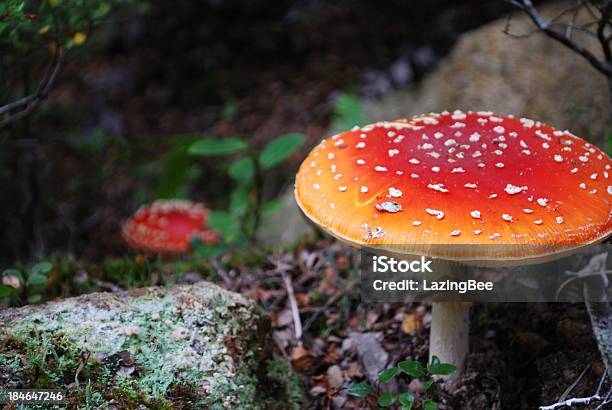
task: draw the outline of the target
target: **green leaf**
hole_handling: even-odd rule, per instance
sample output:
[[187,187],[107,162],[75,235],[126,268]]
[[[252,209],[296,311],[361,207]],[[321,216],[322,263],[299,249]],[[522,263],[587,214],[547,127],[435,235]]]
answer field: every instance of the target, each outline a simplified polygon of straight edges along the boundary
[[358,98],[354,95],[342,93],[336,97],[334,110],[335,114],[332,120],[332,129],[334,133],[345,131],[350,129],[356,125],[364,125],[367,121],[362,105]]
[[305,137],[303,134],[295,133],[290,133],[278,137],[270,142],[262,151],[259,158],[259,163],[263,169],[268,169],[276,165],[284,160],[297,150],[301,146],[305,143]]
[[432,379],[428,380],[427,379],[424,383],[423,381],[422,388],[424,390],[428,390],[434,384],[434,380],[430,380]]
[[228,154],[239,152],[247,148],[247,144],[244,140],[237,138],[214,139],[206,138],[195,142],[189,147],[188,152],[193,155],[208,156],[212,156]]
[[219,256],[223,254],[227,249],[227,245],[223,244],[208,245],[200,243],[200,244],[194,247],[195,255],[199,258],[203,259],[207,259]]
[[189,145],[185,144],[182,146],[176,147],[163,157],[162,162],[162,168],[160,180],[156,193],[156,197],[160,199],[165,198],[186,198],[193,167],[193,159],[188,151]]
[[379,396],[377,401],[380,406],[382,407],[386,407],[390,406],[395,402],[395,398],[391,392],[385,392]]
[[254,176],[254,165],[252,159],[248,157],[246,157],[237,160],[231,163],[228,169],[228,173],[233,179],[237,181],[242,182],[252,181]]
[[208,223],[210,227],[220,233],[224,240],[231,242],[236,236],[238,232],[239,227],[237,221],[234,216],[224,211],[211,211],[209,215]]
[[277,211],[278,210],[282,207],[283,203],[282,199],[278,198],[265,203],[262,207],[262,213],[265,214]]
[[426,410],[437,410],[437,403],[432,400],[428,399],[423,404],[423,409]]
[[429,365],[428,364],[428,368],[433,365],[439,364],[440,363],[440,359],[435,355],[433,355],[431,359],[431,361]]
[[27,299],[28,303],[32,303],[31,304],[40,302],[42,300],[42,296],[39,294],[33,294],[35,295],[30,295]]
[[405,409],[409,410],[412,406],[414,402],[414,397],[411,393],[407,392],[403,392],[405,393],[400,393],[398,396],[398,400],[400,404],[401,404],[403,409]]
[[351,396],[358,397],[362,398],[367,396],[372,392],[373,388],[367,383],[355,383],[350,385],[347,391],[347,394]]
[[383,371],[379,374],[378,379],[379,383],[384,384],[390,381],[394,376],[398,374],[400,370],[396,367],[392,367]]
[[27,282],[29,286],[33,286],[42,285],[46,283],[47,278],[45,275],[38,273],[33,273],[35,274],[30,274],[28,277],[28,282]]
[[236,217],[240,217],[244,213],[251,202],[251,194],[252,192],[250,184],[246,185],[242,185],[235,188],[232,192],[230,196],[230,202],[229,211],[232,215]]
[[40,273],[47,273],[52,269],[53,265],[49,262],[41,262],[32,266],[30,270],[30,275]]
[[455,365],[448,363],[437,363],[429,366],[429,372],[433,375],[449,375],[453,373],[458,369]]
[[398,363],[398,366],[401,371],[411,376],[416,377],[421,377],[424,373],[423,366],[419,362],[410,360],[406,360]]
[[9,296],[17,290],[13,288],[8,286],[2,285],[0,283],[0,300]]

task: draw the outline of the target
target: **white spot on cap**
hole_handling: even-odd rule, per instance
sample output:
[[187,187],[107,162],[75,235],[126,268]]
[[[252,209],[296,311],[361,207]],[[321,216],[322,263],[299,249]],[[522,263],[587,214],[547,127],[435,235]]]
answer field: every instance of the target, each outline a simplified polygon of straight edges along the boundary
[[470,135],[469,140],[471,142],[478,142],[480,138],[481,137],[479,133],[475,132]]
[[408,161],[412,164],[416,164],[415,165],[420,163],[421,162],[417,159],[415,158],[413,158]]
[[440,171],[440,167],[439,166],[435,166],[430,169],[434,172],[438,172]]
[[555,161],[561,163],[559,162],[563,162],[563,160],[564,160],[562,156],[557,154],[558,155],[554,155],[554,159]]
[[476,235],[480,235],[482,232],[482,230],[478,229],[476,230],[475,230],[472,232]]
[[536,220],[535,219],[534,224],[539,225],[540,225],[544,222],[541,220]]
[[347,191],[348,188],[345,186],[341,186],[338,188],[340,192],[344,192]]
[[461,232],[460,230],[452,230],[454,231],[450,232],[449,236],[458,236],[462,233]]
[[439,183],[437,184],[428,184],[428,188],[432,189],[433,190],[445,193],[445,192],[449,192],[449,190],[445,188],[444,189],[444,184]]
[[481,214],[480,211],[476,210],[474,210],[470,212],[470,215],[474,218],[479,219],[481,218]]
[[360,191],[361,193],[365,193],[368,192],[368,187],[364,185],[365,186],[361,186]]
[[461,167],[456,167],[458,168],[453,168],[451,172],[452,173],[465,173],[465,170]]
[[489,198],[489,199],[493,199],[498,197],[498,195],[494,193],[490,195]]
[[362,149],[366,147],[366,146],[365,142],[361,141],[357,143],[355,147],[359,149]]
[[393,187],[390,187],[388,190],[388,196],[391,197],[398,198],[402,197],[403,194],[402,191]]
[[610,195],[612,195],[612,186],[607,186],[607,193]]
[[446,146],[451,146],[456,145],[456,141],[453,139],[449,139],[444,142],[445,147]]
[[596,173],[594,173],[590,175],[590,177],[592,180],[596,180],[598,176],[598,174]]
[[493,131],[499,134],[501,134],[505,132],[505,128],[502,126],[497,126],[493,128]]
[[464,184],[464,187],[468,188],[473,189],[477,188],[477,184],[473,183],[468,183]]
[[443,211],[428,208],[425,210],[427,214],[431,215],[436,217],[436,219],[440,220],[444,218],[445,214]]
[[562,224],[564,221],[563,217],[559,216],[556,217],[556,221],[558,224]]
[[511,195],[514,195],[519,193],[528,188],[524,186],[524,187],[515,186],[511,184],[507,184],[505,188],[504,187],[505,192]]
[[375,166],[375,171],[382,172],[386,172],[387,170],[387,168],[382,166]]
[[538,198],[536,202],[540,205],[540,206],[545,207],[548,205],[548,199],[544,198]]
[[502,218],[504,221],[511,222],[513,221],[513,219],[511,215],[504,213],[503,215],[502,213]]
[[504,163],[500,162],[496,163],[495,166],[499,168],[503,168],[505,165]]
[[334,153],[328,153],[328,159],[332,159],[336,156],[335,155]]
[[418,226],[422,224],[422,222],[417,220],[416,220],[412,222],[413,227],[414,226]]
[[380,211],[385,211],[391,213],[396,213],[402,211],[402,207],[400,203],[389,201],[385,201],[384,203],[378,204],[375,205],[376,209]]
[[411,178],[419,178],[419,175],[415,173],[413,173],[409,176],[411,176]]
[[400,153],[401,152],[397,149],[392,149],[388,150],[388,153],[389,157],[392,157]]
[[440,132],[436,132],[434,135],[435,140],[436,139],[439,139],[445,136],[444,135],[444,134]]
[[316,183],[314,185],[313,183],[313,188],[318,190],[319,188],[320,190],[320,185]]
[[573,174],[577,173],[578,172],[578,168],[574,168],[569,171]]
[[534,212],[532,209],[528,208],[524,208],[523,211],[524,212],[527,214],[530,214]]
[[580,183],[579,186],[580,189],[586,189],[586,184],[584,183]]
[[359,165],[363,165],[367,162],[366,161],[362,159],[359,159],[355,162]]

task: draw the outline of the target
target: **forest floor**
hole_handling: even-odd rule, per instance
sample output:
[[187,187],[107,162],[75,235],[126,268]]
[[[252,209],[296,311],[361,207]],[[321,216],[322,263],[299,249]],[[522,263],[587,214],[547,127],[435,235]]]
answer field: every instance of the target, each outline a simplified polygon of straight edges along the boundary
[[[302,243],[282,253],[264,252],[260,249],[238,249],[221,258],[208,261],[188,256],[173,260],[151,259],[135,254],[97,264],[90,264],[59,258],[52,260],[54,267],[47,285],[48,295],[61,298],[94,291],[116,291],[136,287],[154,285],[164,286],[208,280],[253,299],[270,314],[276,353],[289,361],[302,380],[309,409],[375,407],[379,388],[374,382],[375,392],[367,400],[347,396],[347,389],[353,383],[366,381],[372,365],[365,363],[363,351],[374,351],[381,348],[389,354],[377,357],[380,370],[404,360],[427,361],[429,329],[431,320],[430,304],[361,304],[356,251],[344,245],[322,239]],[[524,409],[554,403],[575,380],[585,371],[569,397],[590,396],[595,392],[604,370],[591,330],[585,306],[578,304],[553,304],[497,303],[473,305],[471,319],[471,348],[466,370],[457,390],[451,394],[440,390],[433,396],[448,409]],[[400,379],[392,388],[422,394],[419,382]],[[354,336],[354,332],[376,336],[366,341]],[[301,337],[296,331],[296,316],[303,330]],[[297,310],[291,308],[292,299],[297,305]],[[288,296],[290,287],[295,297]]]

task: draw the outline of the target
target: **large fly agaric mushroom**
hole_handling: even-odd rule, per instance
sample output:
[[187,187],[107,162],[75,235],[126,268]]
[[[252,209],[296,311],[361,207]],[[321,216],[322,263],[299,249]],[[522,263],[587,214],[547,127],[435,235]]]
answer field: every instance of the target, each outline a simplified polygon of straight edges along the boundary
[[[456,112],[427,115],[358,127],[322,141],[305,159],[296,177],[295,197],[302,211],[320,227],[334,236],[355,246],[390,250],[412,255],[423,255],[446,260],[460,260],[502,265],[534,262],[605,239],[612,231],[612,185],[609,178],[612,159],[596,147],[567,131],[558,130],[535,120],[496,115],[490,112]],[[469,304],[433,302],[430,354],[462,368],[468,350]]]
[[129,245],[133,248],[157,254],[180,254],[189,250],[193,239],[199,238],[205,244],[213,244],[219,242],[219,237],[216,232],[206,227],[207,211],[202,205],[185,200],[158,200],[149,205],[143,206],[129,219],[122,225],[122,235]]

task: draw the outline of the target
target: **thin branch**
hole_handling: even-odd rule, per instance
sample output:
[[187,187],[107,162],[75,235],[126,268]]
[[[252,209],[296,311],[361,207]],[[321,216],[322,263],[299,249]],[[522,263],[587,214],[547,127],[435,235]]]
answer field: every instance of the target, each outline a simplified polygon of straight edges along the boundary
[[[46,99],[56,80],[64,61],[65,54],[60,47],[55,54],[52,61],[49,65],[37,89],[34,93],[0,107],[0,115],[4,115],[8,116],[4,120],[0,122],[0,130],[15,122],[29,115]],[[10,112],[20,108],[21,110],[11,116]]]
[[548,36],[556,40],[568,48],[579,54],[584,58],[596,69],[608,77],[612,77],[612,65],[608,62],[601,61],[593,54],[588,50],[580,45],[569,39],[564,35],[554,30],[551,25],[541,16],[533,4],[531,0],[509,0],[510,3],[526,13],[537,27]]
[[598,24],[597,32],[597,36],[601,45],[604,55],[605,59],[608,64],[612,63],[612,54],[609,41],[605,34],[605,30],[610,20],[610,15],[612,11],[612,4],[610,3],[604,8],[599,8],[601,15]]
[[301,320],[297,301],[295,295],[290,276],[284,269],[280,271],[287,291],[287,295],[289,300],[294,324],[295,337],[298,344],[301,344],[301,340],[303,332]]

